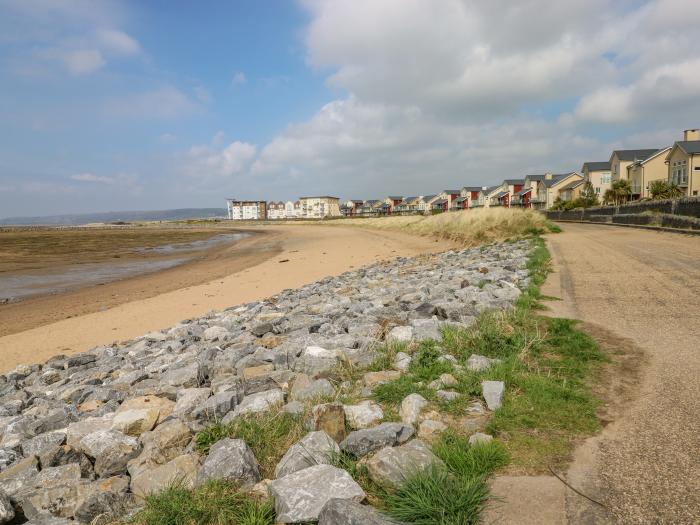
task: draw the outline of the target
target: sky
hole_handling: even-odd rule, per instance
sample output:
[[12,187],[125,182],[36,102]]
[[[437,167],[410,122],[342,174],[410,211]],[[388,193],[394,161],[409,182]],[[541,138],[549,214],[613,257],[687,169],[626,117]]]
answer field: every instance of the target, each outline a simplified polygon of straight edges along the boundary
[[700,127],[700,0],[336,0],[128,1],[72,0],[0,0],[0,217],[187,207],[223,207],[225,198],[287,200],[311,193],[359,199],[435,193],[443,189],[488,185],[534,173],[580,170],[582,162],[608,160],[612,149],[665,147],[682,138],[683,129]]

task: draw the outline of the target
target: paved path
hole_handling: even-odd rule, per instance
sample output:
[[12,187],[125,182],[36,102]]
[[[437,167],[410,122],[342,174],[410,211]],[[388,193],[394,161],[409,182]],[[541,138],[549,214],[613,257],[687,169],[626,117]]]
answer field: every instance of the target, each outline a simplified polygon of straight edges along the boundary
[[549,236],[548,242],[555,268],[543,292],[564,299],[549,303],[555,315],[576,318],[599,326],[636,343],[647,355],[636,396],[601,434],[583,445],[577,453],[569,478],[605,504],[613,514],[602,512],[568,490],[567,506],[570,523],[700,523],[700,238],[675,234],[591,225],[563,224],[564,234]]

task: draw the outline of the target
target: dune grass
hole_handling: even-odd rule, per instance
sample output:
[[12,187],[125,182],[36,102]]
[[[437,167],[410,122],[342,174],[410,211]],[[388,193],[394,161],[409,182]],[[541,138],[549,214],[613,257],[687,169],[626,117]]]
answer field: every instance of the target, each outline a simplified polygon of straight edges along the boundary
[[474,246],[492,242],[521,238],[535,234],[559,231],[558,227],[546,219],[544,215],[534,210],[509,208],[481,208],[477,209],[443,213],[429,216],[394,216],[375,218],[344,219],[330,222],[326,224],[353,225],[382,230],[391,230],[427,236],[432,236],[450,240],[466,246]]

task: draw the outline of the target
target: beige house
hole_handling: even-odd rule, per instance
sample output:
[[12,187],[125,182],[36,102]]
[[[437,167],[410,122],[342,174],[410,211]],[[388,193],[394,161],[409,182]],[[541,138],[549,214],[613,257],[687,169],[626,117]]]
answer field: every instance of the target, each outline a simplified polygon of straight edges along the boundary
[[339,198],[330,196],[314,196],[310,197],[300,197],[301,217],[306,218],[314,218],[337,217],[341,216],[340,207],[340,202]]
[[643,160],[639,160],[627,166],[627,178],[630,182],[632,199],[636,199],[647,198],[651,196],[649,190],[650,184],[656,180],[667,180],[668,176],[668,168],[666,164],[666,158],[671,147],[658,150],[657,152]]
[[668,152],[665,162],[667,165],[667,178],[668,182],[678,184],[685,192],[686,196],[696,196],[700,195],[700,131],[697,129],[684,130],[684,140],[675,142]]
[[530,188],[529,204],[524,207],[531,207],[534,209],[545,210],[551,208],[557,198],[564,200],[573,200],[579,195],[585,181],[579,173],[575,172],[556,174],[548,173],[538,175],[527,175],[525,178],[524,189]]
[[613,151],[609,160],[611,173],[611,183],[621,179],[626,179],[628,174],[627,167],[632,163],[643,160],[655,154],[660,148],[654,149],[622,150],[617,150]]
[[601,201],[606,190],[611,189],[611,170],[609,161],[601,161],[599,162],[585,162],[582,167],[581,173],[585,181],[590,182],[596,194]]

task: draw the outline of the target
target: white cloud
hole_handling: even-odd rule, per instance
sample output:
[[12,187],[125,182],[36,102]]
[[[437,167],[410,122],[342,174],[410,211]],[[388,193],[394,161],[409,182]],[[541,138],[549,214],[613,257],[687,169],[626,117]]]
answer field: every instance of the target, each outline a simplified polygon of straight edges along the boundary
[[242,85],[247,83],[247,78],[245,74],[245,73],[239,71],[234,74],[232,78],[232,84],[235,86]]
[[71,180],[79,182],[92,183],[108,184],[110,185],[115,183],[115,179],[111,177],[101,176],[96,175],[89,173],[83,173],[79,174],[75,174],[70,176]]
[[119,55],[131,55],[139,53],[141,50],[140,44],[133,38],[121,30],[103,28],[97,31],[97,39],[104,49]]
[[201,145],[193,146],[186,155],[182,170],[186,175],[204,178],[217,177],[227,177],[240,175],[246,172],[256,155],[257,149],[255,145],[239,141],[232,142],[222,148],[217,145],[218,133],[211,145]]

